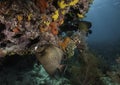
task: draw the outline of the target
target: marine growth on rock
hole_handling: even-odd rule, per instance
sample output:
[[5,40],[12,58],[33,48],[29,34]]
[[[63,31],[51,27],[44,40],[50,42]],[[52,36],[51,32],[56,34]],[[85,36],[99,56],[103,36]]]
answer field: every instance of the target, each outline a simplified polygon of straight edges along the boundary
[[[88,11],[91,0],[0,0],[0,59],[8,55],[19,54],[17,55],[34,54],[37,56],[38,61],[42,64],[45,69],[50,75],[54,74],[55,70],[57,70],[60,66],[61,62],[65,57],[65,55],[70,53],[69,57],[70,56],[74,56],[74,51],[75,49],[84,50],[85,44],[83,43],[85,40],[86,34],[89,33],[89,29],[91,24],[82,20],[87,12]],[[65,34],[63,37],[63,33]],[[73,41],[72,42],[72,43],[69,42]]]

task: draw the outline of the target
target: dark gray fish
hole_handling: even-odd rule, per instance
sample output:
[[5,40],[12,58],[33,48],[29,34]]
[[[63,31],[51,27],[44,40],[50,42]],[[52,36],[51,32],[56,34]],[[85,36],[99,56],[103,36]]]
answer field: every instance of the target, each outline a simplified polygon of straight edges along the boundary
[[[87,28],[85,29],[90,29],[92,27],[92,23],[88,21],[73,21],[73,25],[72,23],[64,24],[65,25],[61,26],[61,30],[62,32],[65,31],[63,32],[72,31],[76,31],[81,28],[83,28],[83,26]],[[66,28],[68,29],[65,29]]]
[[42,47],[37,49],[36,52],[36,56],[40,63],[42,64],[46,71],[47,72],[51,75],[55,75],[53,74],[57,71],[56,70],[61,68],[63,66],[61,65],[60,65],[63,55],[63,51],[57,47],[52,45],[46,45]]

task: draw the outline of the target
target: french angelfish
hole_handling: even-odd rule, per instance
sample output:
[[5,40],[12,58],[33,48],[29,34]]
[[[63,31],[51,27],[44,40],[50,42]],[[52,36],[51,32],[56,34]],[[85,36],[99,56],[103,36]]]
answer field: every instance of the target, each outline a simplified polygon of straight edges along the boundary
[[62,66],[61,63],[61,62],[63,55],[63,51],[57,47],[52,45],[45,45],[42,47],[38,47],[36,51],[36,56],[38,60],[43,66],[47,73],[51,75],[54,75],[58,68],[60,71]]

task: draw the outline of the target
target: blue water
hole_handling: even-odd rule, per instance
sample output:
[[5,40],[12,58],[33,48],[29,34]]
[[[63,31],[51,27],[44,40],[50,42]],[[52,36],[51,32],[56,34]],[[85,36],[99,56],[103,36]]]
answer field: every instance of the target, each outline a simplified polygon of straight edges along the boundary
[[92,4],[90,9],[88,13],[87,14],[87,18],[86,16],[85,20],[91,21],[93,26],[92,26],[91,30],[92,28],[93,33],[89,36],[88,40],[88,44],[90,48],[93,48],[91,49],[95,51],[100,55],[105,57],[102,58],[104,58],[110,63],[112,63],[112,59],[114,61],[116,57],[116,55],[119,55],[120,53],[120,0],[94,0],[93,4]]

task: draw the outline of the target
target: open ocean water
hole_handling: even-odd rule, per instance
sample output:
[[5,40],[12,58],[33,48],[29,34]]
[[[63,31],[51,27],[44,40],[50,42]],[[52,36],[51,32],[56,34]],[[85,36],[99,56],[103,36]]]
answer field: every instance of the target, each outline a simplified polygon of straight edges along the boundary
[[87,18],[86,16],[85,20],[93,22],[92,23],[92,28],[91,28],[93,32],[88,38],[88,44],[90,48],[91,49],[100,55],[102,55],[100,56],[110,64],[113,64],[116,58],[116,56],[119,56],[120,52],[120,0],[94,0],[93,4],[92,4],[90,9],[88,13],[87,14]]

